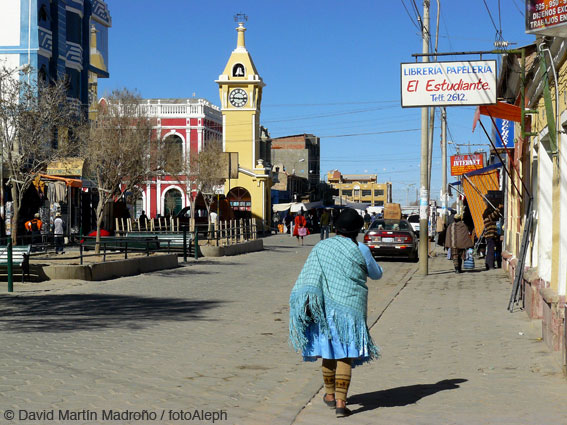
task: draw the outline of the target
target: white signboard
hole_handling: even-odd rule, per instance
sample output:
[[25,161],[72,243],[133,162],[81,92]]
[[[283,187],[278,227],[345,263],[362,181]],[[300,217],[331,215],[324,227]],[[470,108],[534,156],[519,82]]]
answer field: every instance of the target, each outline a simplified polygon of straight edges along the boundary
[[449,106],[475,105],[492,104],[496,103],[496,60],[482,61],[409,63],[401,64],[401,79],[402,107]]

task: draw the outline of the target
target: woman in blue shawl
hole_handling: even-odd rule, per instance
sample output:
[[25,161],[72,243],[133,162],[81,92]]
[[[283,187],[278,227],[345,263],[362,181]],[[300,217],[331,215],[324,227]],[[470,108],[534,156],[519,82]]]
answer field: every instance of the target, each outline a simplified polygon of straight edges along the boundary
[[367,277],[378,280],[382,275],[382,269],[373,258],[368,247],[361,243],[357,243],[356,238],[365,221],[355,210],[347,208],[341,214],[335,224],[337,236],[319,242],[312,250],[295,284],[290,297],[290,342],[297,351],[301,350],[305,361],[312,361],[321,357],[324,383],[326,391],[323,400],[329,407],[336,408],[336,417],[348,416],[350,412],[346,407],[346,396],[350,382],[352,366],[366,362],[379,356],[379,350],[372,340],[367,327]]

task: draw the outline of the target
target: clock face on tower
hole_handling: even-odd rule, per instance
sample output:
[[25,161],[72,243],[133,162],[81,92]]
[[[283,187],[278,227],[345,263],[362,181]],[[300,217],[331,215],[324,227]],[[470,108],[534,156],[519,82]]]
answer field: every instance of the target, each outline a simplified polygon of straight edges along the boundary
[[229,95],[229,100],[232,105],[236,107],[243,107],[247,102],[248,97],[246,93],[243,89],[237,88],[231,91]]

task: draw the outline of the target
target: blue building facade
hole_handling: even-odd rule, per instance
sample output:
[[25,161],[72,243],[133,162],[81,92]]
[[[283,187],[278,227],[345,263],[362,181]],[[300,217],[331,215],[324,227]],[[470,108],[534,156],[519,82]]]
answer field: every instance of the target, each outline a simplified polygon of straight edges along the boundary
[[106,3],[102,0],[3,0],[0,4],[0,66],[12,68],[30,65],[36,78],[45,82],[68,79],[68,99],[84,110],[96,99],[96,78],[108,78],[108,30],[111,25],[111,17]]

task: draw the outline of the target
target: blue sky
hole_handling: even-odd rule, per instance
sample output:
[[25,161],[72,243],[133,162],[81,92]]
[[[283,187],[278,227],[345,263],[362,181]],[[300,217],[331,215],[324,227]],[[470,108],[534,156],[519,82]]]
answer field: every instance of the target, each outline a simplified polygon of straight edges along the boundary
[[[400,62],[413,62],[411,54],[421,52],[421,34],[417,28],[415,8],[412,0],[375,1],[301,0],[214,1],[176,0],[106,0],[114,22],[109,34],[109,55],[110,79],[99,81],[99,96],[115,88],[126,87],[137,90],[144,97],[202,97],[219,105],[218,86],[214,81],[223,70],[230,54],[236,45],[234,14],[242,12],[248,15],[246,45],[262,77],[268,86],[264,87],[261,121],[273,137],[305,133],[312,133],[321,137],[321,177],[333,168],[345,173],[376,173],[380,182],[392,181],[395,201],[414,200],[420,177],[420,109],[401,109],[400,104]],[[439,33],[439,52],[491,50],[500,30],[503,39],[521,45],[532,43],[535,37],[524,33],[523,0],[442,0]],[[449,139],[458,144],[471,144],[473,149],[488,149],[489,143],[480,130],[471,133],[474,107],[448,107]],[[441,185],[440,122],[437,118],[434,145],[431,198],[438,198]],[[437,8],[435,0],[431,4],[431,26],[434,33]],[[449,56],[442,60],[478,59],[478,56]],[[422,1],[415,0],[419,13],[423,11]],[[449,155],[456,152],[450,144]],[[497,59],[494,55],[482,59]]]

